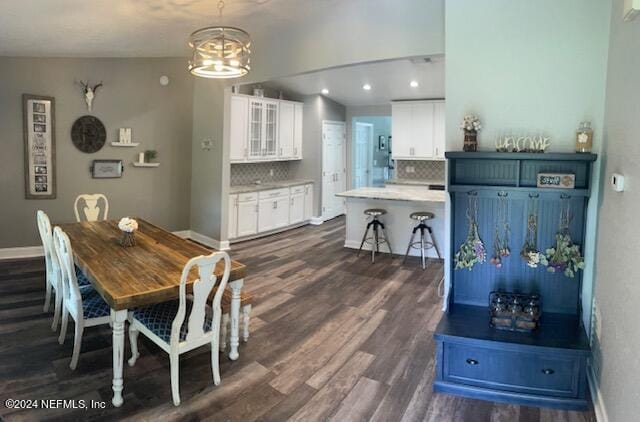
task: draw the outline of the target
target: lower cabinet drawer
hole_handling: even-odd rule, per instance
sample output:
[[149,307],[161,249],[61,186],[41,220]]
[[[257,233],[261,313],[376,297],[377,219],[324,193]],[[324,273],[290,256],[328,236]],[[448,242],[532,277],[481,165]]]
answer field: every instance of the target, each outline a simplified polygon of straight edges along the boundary
[[447,381],[501,390],[562,397],[578,397],[581,366],[581,356],[570,354],[565,355],[521,350],[515,351],[445,342],[443,346],[443,377]]

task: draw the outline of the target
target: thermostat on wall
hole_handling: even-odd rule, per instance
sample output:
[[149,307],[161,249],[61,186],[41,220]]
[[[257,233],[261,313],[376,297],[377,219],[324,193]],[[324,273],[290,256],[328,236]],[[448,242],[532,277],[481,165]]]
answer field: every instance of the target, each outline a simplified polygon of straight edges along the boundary
[[611,185],[614,191],[621,192],[624,190],[624,176],[620,174],[616,173],[613,173],[611,177]]

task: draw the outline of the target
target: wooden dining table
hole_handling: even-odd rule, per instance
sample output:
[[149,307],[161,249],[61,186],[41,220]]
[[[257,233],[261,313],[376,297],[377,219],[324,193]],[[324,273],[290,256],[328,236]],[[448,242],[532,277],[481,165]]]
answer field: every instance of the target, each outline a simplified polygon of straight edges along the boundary
[[[83,272],[111,308],[111,314],[113,345],[113,406],[120,407],[123,402],[123,374],[125,326],[129,310],[138,307],[178,299],[181,274],[186,263],[193,257],[212,254],[212,250],[194,242],[179,237],[142,219],[136,218],[140,226],[135,233],[135,246],[124,247],[119,244],[119,240],[122,235],[116,220],[60,224],[61,229],[66,232],[70,239],[76,264]],[[230,346],[229,358],[235,361],[238,357],[240,300],[246,269],[243,264],[232,260],[228,285],[232,293],[230,316],[231,323],[229,340]],[[197,278],[197,268],[193,268],[187,283],[187,289]],[[223,274],[224,262],[220,260],[214,274],[219,277]]]

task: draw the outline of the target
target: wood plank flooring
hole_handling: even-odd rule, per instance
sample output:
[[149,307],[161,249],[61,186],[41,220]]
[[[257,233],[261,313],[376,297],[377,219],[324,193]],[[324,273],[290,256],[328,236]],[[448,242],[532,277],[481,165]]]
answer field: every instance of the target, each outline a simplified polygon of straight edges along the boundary
[[[432,393],[435,347],[432,333],[441,317],[437,286],[442,274],[442,262],[430,261],[427,271],[422,271],[416,258],[402,265],[402,260],[382,257],[372,265],[367,254],[358,259],[353,250],[343,248],[345,219],[339,218],[318,226],[308,226],[265,238],[233,245],[232,257],[247,265],[246,288],[255,296],[250,341],[240,347],[240,359],[233,362],[221,356],[222,385],[216,387],[212,384],[209,348],[202,348],[181,356],[180,379],[182,404],[175,408],[171,402],[169,356],[140,335],[140,357],[134,367],[125,366],[124,405],[118,409],[111,407],[111,335],[108,327],[86,328],[77,370],[69,370],[73,332],[71,324],[65,345],[60,345],[50,327],[52,315],[43,313],[44,288],[42,259],[0,262],[0,399],[75,399],[106,401],[106,409],[14,410],[0,404],[0,417],[8,421],[31,420],[107,420],[320,421],[595,421],[593,412],[570,412],[490,403]],[[130,356],[127,340],[126,359]]]

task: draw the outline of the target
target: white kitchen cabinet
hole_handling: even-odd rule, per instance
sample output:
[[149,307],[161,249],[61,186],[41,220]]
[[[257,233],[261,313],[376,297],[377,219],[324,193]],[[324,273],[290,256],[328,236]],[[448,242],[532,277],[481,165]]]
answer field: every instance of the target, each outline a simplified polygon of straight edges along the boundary
[[411,156],[412,141],[411,137],[412,115],[412,105],[409,103],[392,104],[392,155],[394,159],[409,157]]
[[230,159],[231,163],[246,162],[257,162],[302,159],[303,107],[302,103],[236,94],[231,94],[228,107],[230,116],[227,121],[229,125]]
[[304,220],[306,221],[310,220],[313,216],[313,184],[309,184],[304,186]]
[[289,213],[289,224],[297,224],[304,221],[305,190],[305,186],[296,186],[290,188]]
[[277,157],[278,125],[278,101],[261,98],[249,98],[249,105],[248,150],[249,154],[247,158],[257,160],[263,160]]
[[241,162],[246,160],[248,153],[247,146],[248,114],[249,110],[248,105],[248,98],[244,96],[238,96],[232,95],[230,99],[230,126],[229,130],[230,142],[230,160],[233,162]]
[[263,232],[272,230],[287,226],[289,223],[289,188],[281,189],[258,192],[259,201],[258,212],[258,231]]
[[294,134],[293,157],[296,159],[302,159],[303,130],[303,104],[297,102],[294,106]]
[[287,102],[280,102],[279,113],[279,145],[278,158],[290,158],[294,157],[295,118],[295,107],[293,103]]
[[229,205],[228,234],[228,238],[231,239],[237,237],[238,208],[238,195],[229,195]]
[[438,159],[444,159],[445,147],[445,103],[444,101],[434,102],[434,153],[434,157]]
[[[444,138],[444,101],[407,101],[392,104],[392,134],[393,138],[392,153],[392,158],[402,160],[415,160],[434,159],[436,150],[444,149],[444,145],[436,145],[436,134]],[[440,110],[439,104],[443,104]]]
[[241,237],[245,236],[254,235],[258,232],[258,197],[256,193],[251,193],[247,194],[238,194],[237,217],[237,237]]

